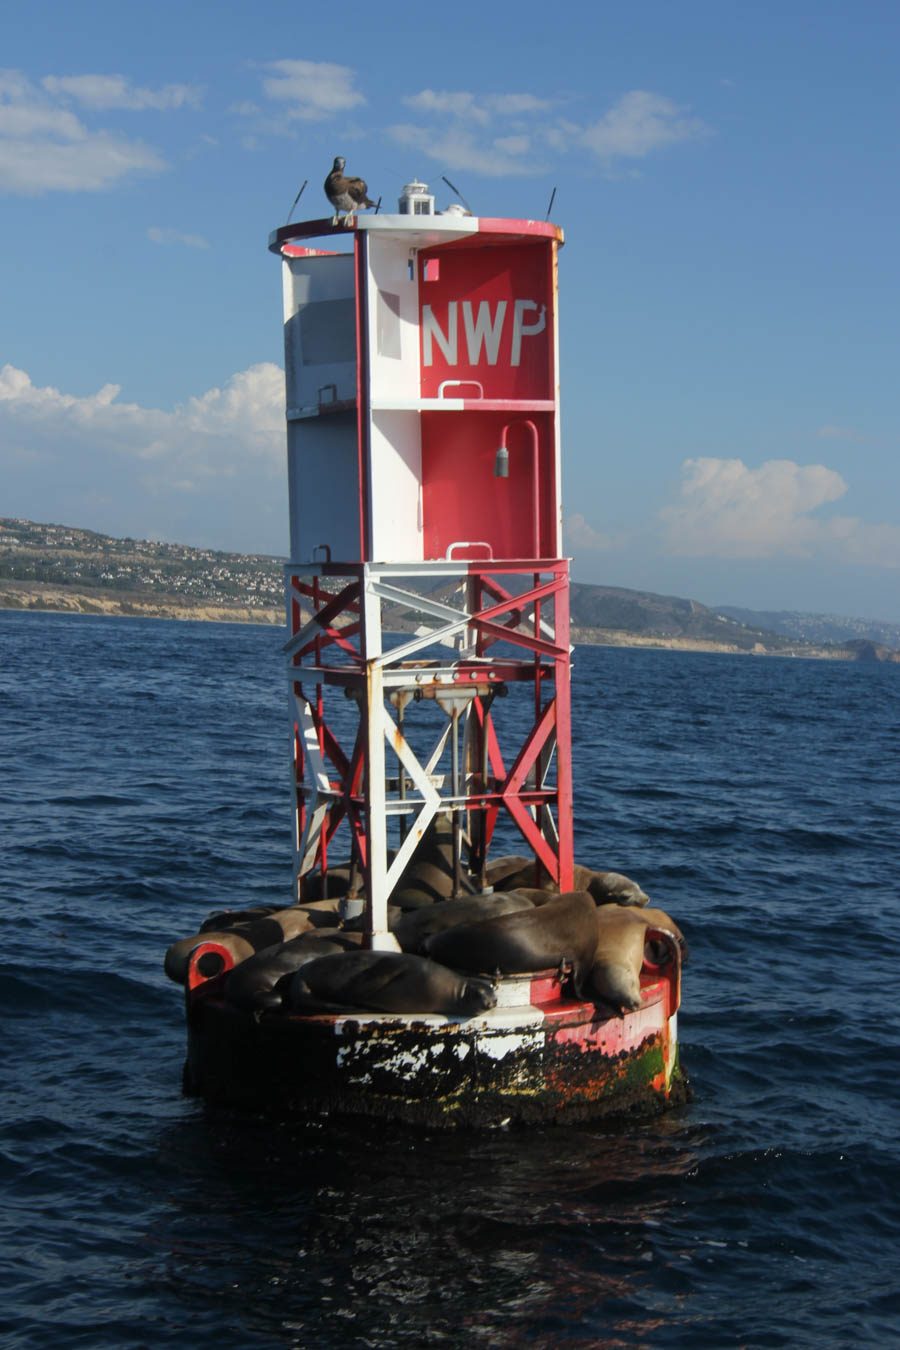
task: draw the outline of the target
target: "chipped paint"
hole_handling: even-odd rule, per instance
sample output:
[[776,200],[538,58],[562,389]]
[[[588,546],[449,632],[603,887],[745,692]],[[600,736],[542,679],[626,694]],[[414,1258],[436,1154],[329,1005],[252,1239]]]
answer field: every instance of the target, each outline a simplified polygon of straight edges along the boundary
[[525,1053],[538,1050],[543,1042],[543,1035],[539,1032],[534,1032],[529,1035],[524,1034],[514,1035],[490,1035],[483,1037],[479,1043],[480,1052],[495,1060],[503,1059],[509,1055],[521,1052]]
[[[589,1119],[625,1113],[652,1114],[690,1094],[678,1062],[677,1016],[668,1014],[673,989],[668,978],[645,981],[643,1008],[620,1017],[601,1015],[596,1007],[564,997],[559,982],[542,978],[541,1003],[505,1003],[473,1019],[375,1014],[342,1017],[265,1014],[257,1021],[226,1005],[217,991],[192,999],[185,1090],[228,1104],[299,1117],[334,1112],[440,1126]],[[534,982],[517,978],[497,981],[507,994],[535,993]]]
[[187,992],[188,1038],[185,1090],[225,1104],[299,1117],[334,1112],[442,1126],[582,1120],[626,1113],[653,1114],[690,1094],[679,1064],[677,1037],[680,959],[676,949],[670,964],[646,969],[641,978],[642,1007],[618,1016],[573,997],[564,974],[554,971],[496,978],[498,1005],[473,1018],[375,1013],[298,1015],[278,1011],[252,1017],[223,1002],[223,973],[207,978],[197,969],[198,985]]

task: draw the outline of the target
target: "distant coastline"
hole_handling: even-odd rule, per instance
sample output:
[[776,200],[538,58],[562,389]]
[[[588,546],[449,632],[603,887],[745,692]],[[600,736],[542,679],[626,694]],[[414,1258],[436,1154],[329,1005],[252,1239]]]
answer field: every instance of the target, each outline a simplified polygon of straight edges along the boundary
[[[0,609],[26,611],[284,626],[283,576],[284,560],[267,555],[230,553],[156,541],[121,539],[61,524],[44,524],[18,518],[0,518]],[[900,662],[900,625],[785,612],[764,614],[724,607],[718,612],[692,600],[627,589],[573,582],[570,589],[571,640],[589,645],[813,659]],[[398,616],[396,631],[408,631],[410,625]]]
[[0,580],[0,609],[34,612],[168,619],[188,621],[253,623],[268,626],[285,624],[284,607],[250,607],[245,605],[182,600],[175,596],[127,594],[114,595],[98,590],[58,589],[30,583],[11,583]]
[[[32,583],[13,583],[0,581],[0,606],[1,610],[230,623],[247,623],[268,626],[285,625],[284,609],[272,607],[251,607],[240,604],[188,602],[172,597],[131,594],[113,596],[100,590],[77,591],[69,588],[54,588]],[[799,641],[770,649],[762,641],[749,648],[732,643],[699,638],[638,634],[625,630],[603,629],[572,625],[571,640],[576,644],[718,654],[851,661],[867,660],[900,662],[900,653],[871,643],[858,643],[853,646],[819,645]]]

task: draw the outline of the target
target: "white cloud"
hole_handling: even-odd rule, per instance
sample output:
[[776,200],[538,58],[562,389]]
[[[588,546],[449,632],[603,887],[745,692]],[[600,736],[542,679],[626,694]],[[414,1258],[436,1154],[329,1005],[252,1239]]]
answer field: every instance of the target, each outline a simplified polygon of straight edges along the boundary
[[173,416],[183,419],[186,426],[193,432],[216,437],[225,436],[233,439],[240,455],[248,454],[264,460],[275,458],[279,474],[283,469],[284,445],[284,414],[285,392],[283,371],[273,363],[266,362],[257,364],[232,376],[222,389],[214,388],[178,407]]
[[[397,122],[385,128],[385,134],[398,145],[412,149],[449,170],[461,170],[493,178],[545,174],[560,157],[583,158],[587,149],[602,166],[641,159],[656,150],[712,134],[704,122],[664,95],[642,90],[628,91],[598,119],[575,122],[557,115],[548,121],[548,114],[564,101],[558,97],[529,92],[485,92],[424,88],[401,99],[416,115],[414,122]],[[268,99],[282,106],[277,117],[262,115],[254,104],[239,105],[231,111],[252,121],[247,134],[292,134],[295,121],[321,121],[365,104],[366,99],[356,86],[357,72],[351,67],[329,62],[287,59],[264,65],[263,90]]]
[[598,120],[580,124],[561,116],[548,123],[545,114],[560,101],[531,94],[476,94],[470,91],[439,91],[425,89],[402,100],[420,115],[417,124],[402,123],[387,128],[387,134],[401,145],[411,146],[449,167],[487,175],[538,174],[548,169],[539,147],[552,151],[555,157],[582,155],[587,148],[607,167],[616,161],[641,159],[655,150],[710,134],[710,128],[667,97],[647,91],[629,91]]
[[48,191],[103,190],[128,173],[156,173],[167,167],[161,155],[154,148],[104,130],[91,130],[74,114],[46,91],[35,86],[18,71],[0,72],[0,194],[38,195]]
[[900,527],[887,524],[872,525],[850,516],[814,517],[813,513],[844,496],[849,487],[840,474],[822,465],[802,466],[790,460],[769,461],[753,470],[737,459],[696,458],[684,461],[679,501],[658,512],[668,553],[678,556],[756,559],[786,557],[818,558],[883,568],[900,568]]
[[464,169],[475,173],[494,176],[528,175],[541,171],[544,166],[520,157],[528,145],[527,138],[509,138],[501,137],[479,141],[472,132],[460,125],[437,131],[413,124],[400,124],[387,128],[387,134],[398,144],[417,150],[451,170]]
[[509,136],[496,138],[494,145],[497,149],[512,156],[525,154],[531,148],[531,142],[529,137],[525,135],[513,135]]
[[47,76],[41,82],[44,89],[52,96],[72,100],[91,110],[123,109],[128,110],[165,110],[199,105],[203,91],[198,87],[179,84],[167,85],[158,90],[136,87],[123,75],[87,75],[66,77]]
[[474,120],[484,124],[490,120],[490,116],[486,108],[479,104],[473,94],[465,91],[435,91],[427,89],[416,94],[404,97],[402,101],[408,106],[421,113],[435,115],[441,117],[448,116]]
[[264,517],[278,497],[274,484],[284,474],[284,373],[272,363],[261,363],[232,376],[222,388],[213,388],[167,411],[119,401],[120,386],[108,382],[92,395],[80,396],[33,384],[27,373],[8,364],[0,370],[0,467],[10,476],[9,501],[14,490],[18,514],[56,512],[56,517],[77,525],[92,504],[105,500],[118,520],[111,532],[136,532],[144,518],[158,520],[165,511],[183,519],[185,495],[198,498],[189,508],[208,530],[217,496],[231,512],[240,512],[245,520]]
[[35,386],[27,373],[7,363],[0,371],[0,413],[24,426],[50,426],[60,436],[76,427],[86,428],[100,443],[124,455],[143,456],[151,452],[223,463],[219,446],[212,450],[209,442],[192,442],[193,436],[230,437],[235,454],[266,458],[283,450],[284,380],[282,369],[272,363],[260,363],[232,376],[223,388],[214,388],[183,403],[170,412],[118,401],[120,385],[105,383],[94,395],[82,396],[67,394],[49,386]]
[[539,98],[531,94],[513,93],[488,96],[487,102],[490,109],[501,116],[515,116],[543,111],[553,106],[555,100]]
[[608,552],[621,546],[624,536],[597,531],[591,527],[582,513],[574,513],[564,519],[563,529],[565,548],[575,554]]
[[209,249],[209,242],[205,237],[181,232],[173,229],[165,229],[155,226],[147,228],[147,236],[152,242],[163,245],[176,244],[198,249]]
[[580,142],[605,161],[620,158],[642,158],[652,151],[680,142],[698,139],[710,134],[710,128],[699,119],[686,115],[688,110],[661,95],[636,89],[627,93],[600,119],[584,127],[580,134]]
[[303,120],[322,120],[366,103],[364,96],[354,88],[355,71],[350,67],[328,62],[316,62],[299,59],[286,59],[266,64],[265,69],[273,73],[266,76],[263,81],[264,91],[268,97],[286,105],[285,112],[289,118]]
[[0,371],[0,407],[5,406],[4,411],[18,411],[27,416],[40,417],[50,412],[77,410],[83,415],[88,414],[92,408],[107,408],[120,392],[120,386],[106,383],[96,394],[85,397],[63,394],[51,387],[35,387],[26,372],[6,363]]
[[541,129],[541,135],[546,144],[561,154],[581,151],[582,128],[577,124],[563,118],[557,118],[554,123],[545,125]]
[[548,166],[532,156],[535,131],[541,127],[535,116],[553,106],[553,100],[526,93],[476,94],[469,91],[438,91],[427,89],[403,98],[403,102],[419,114],[418,122],[396,124],[387,128],[387,134],[398,144],[415,149],[450,170],[463,170],[494,177],[529,175],[545,171]]
[[848,516],[833,522],[836,545],[842,560],[853,564],[890,569],[900,568],[900,527],[889,524],[869,524]]
[[405,96],[402,102],[419,112],[443,117],[450,116],[487,125],[496,117],[513,117],[542,111],[552,106],[552,101],[529,94],[498,94],[476,95],[467,91],[437,91],[426,89],[414,95]]

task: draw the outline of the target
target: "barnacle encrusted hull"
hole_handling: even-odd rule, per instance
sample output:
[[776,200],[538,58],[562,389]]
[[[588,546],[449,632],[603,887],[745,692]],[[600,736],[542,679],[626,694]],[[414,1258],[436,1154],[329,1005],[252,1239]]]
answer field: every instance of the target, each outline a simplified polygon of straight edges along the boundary
[[213,979],[189,999],[188,1052],[184,1080],[185,1092],[225,1105],[296,1118],[334,1114],[378,1117],[431,1126],[475,1126],[573,1121],[634,1114],[650,1115],[686,1099],[689,1089],[679,1065],[677,1044],[678,954],[663,971],[643,975],[641,1008],[618,1016],[565,996],[556,973],[498,980],[498,1006],[470,1019],[363,1013],[298,1017],[283,1012],[253,1016],[228,1005]]

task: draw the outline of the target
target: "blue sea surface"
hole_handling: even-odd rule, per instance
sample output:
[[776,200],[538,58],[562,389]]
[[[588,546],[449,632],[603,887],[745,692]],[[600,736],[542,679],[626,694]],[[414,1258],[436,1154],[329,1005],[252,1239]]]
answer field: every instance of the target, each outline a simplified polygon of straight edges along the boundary
[[446,1133],[330,1122],[299,1126],[214,1109],[180,1094],[185,1037],[181,991],[163,976],[162,953],[215,908],[290,902],[290,772],[280,628],[0,612],[0,1049],[3,1089],[0,1122],[0,1342],[5,1350],[134,1347],[337,1350],[430,1346],[601,1348],[888,1348],[900,1345],[900,1093],[897,979],[900,666],[577,647],[573,677],[577,861],[633,876],[684,929],[691,949],[678,1025],[694,1101],[644,1124]]

